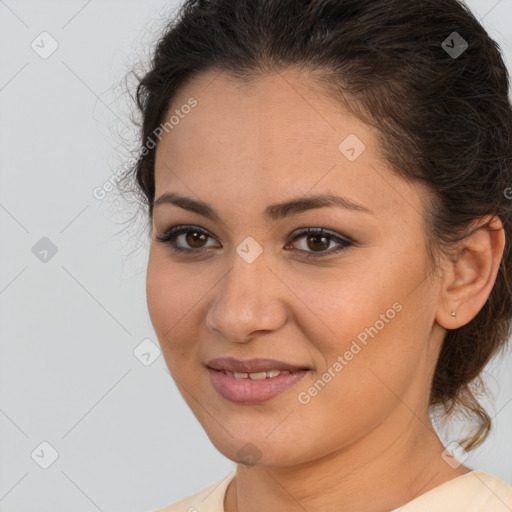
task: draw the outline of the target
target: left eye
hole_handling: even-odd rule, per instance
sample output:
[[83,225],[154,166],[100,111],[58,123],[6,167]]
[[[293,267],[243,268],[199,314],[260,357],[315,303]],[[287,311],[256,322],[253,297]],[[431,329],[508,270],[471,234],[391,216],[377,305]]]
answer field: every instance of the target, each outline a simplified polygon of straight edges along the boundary
[[[290,243],[286,244],[285,249],[290,248],[292,242],[303,238],[303,249],[298,249],[306,257],[321,257],[331,255],[350,247],[354,242],[349,239],[328,231],[323,228],[309,228],[295,234]],[[174,252],[198,253],[212,247],[205,244],[211,236],[207,231],[196,226],[175,226],[162,234],[156,236],[157,241],[167,244]],[[333,241],[339,246],[326,252],[326,250],[330,248]],[[180,237],[189,247],[178,244]]]
[[[308,229],[297,234],[292,241],[300,239],[304,239],[303,247],[305,247],[315,253],[321,252],[323,254],[306,254],[305,257],[319,257],[331,255],[347,248],[353,245],[353,241],[330,232],[322,228],[308,228]],[[333,241],[339,246],[328,252],[325,252],[330,246]],[[310,252],[306,250],[305,252]]]

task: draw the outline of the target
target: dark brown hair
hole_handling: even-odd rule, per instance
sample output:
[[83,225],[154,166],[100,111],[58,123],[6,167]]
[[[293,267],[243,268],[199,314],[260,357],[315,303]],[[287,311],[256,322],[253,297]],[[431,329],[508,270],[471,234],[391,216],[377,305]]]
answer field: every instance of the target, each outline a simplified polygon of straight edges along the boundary
[[380,150],[396,174],[409,182],[422,182],[431,193],[426,200],[425,231],[432,269],[436,268],[436,257],[454,247],[470,233],[474,222],[486,215],[499,216],[504,226],[506,245],[496,282],[485,305],[471,322],[446,334],[433,379],[430,406],[440,406],[448,414],[460,409],[477,420],[475,433],[460,442],[468,450],[481,444],[489,432],[492,420],[479,403],[474,386],[487,362],[505,345],[511,334],[512,306],[511,278],[512,274],[512,111],[508,95],[509,77],[499,47],[463,3],[451,0],[187,0],[166,27],[156,46],[149,71],[137,81],[136,100],[141,117],[140,138],[143,147],[136,163],[122,179],[132,179],[151,221],[155,189],[154,177],[155,147],[143,149],[158,126],[164,123],[174,96],[191,79],[208,71],[223,71],[238,79],[249,81],[264,73],[293,68],[306,70],[325,86],[325,90],[366,123],[378,128]]

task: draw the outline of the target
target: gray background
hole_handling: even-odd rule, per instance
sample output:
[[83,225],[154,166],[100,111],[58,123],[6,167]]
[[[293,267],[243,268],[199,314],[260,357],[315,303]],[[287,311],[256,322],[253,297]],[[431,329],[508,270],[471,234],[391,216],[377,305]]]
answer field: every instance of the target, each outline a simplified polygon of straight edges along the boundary
[[[129,120],[130,103],[120,84],[131,65],[146,58],[164,21],[178,3],[159,1],[40,1],[0,0],[0,219],[1,227],[0,306],[1,318],[0,399],[0,512],[38,511],[149,511],[170,503],[226,476],[236,466],[216,451],[178,393],[162,359],[146,308],[145,289],[146,242],[142,224],[126,223],[134,213],[111,191],[100,201],[92,192],[106,183],[129,156],[134,132]],[[493,435],[465,464],[493,473],[512,485],[512,358],[509,353],[505,360],[493,362],[485,373],[494,398],[485,402],[496,423]],[[503,49],[509,66],[512,61],[512,0],[473,0],[467,3]],[[41,442],[48,442],[59,456],[46,470],[40,466],[51,463],[52,450]],[[46,59],[40,56],[50,50],[54,39],[59,48]]]

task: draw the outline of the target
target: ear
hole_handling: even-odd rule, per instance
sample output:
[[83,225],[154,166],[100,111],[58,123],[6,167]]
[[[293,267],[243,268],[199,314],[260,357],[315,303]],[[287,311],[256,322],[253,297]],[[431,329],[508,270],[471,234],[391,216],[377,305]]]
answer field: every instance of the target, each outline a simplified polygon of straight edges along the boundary
[[[477,229],[466,239],[460,242],[457,256],[446,264],[440,290],[441,295],[436,313],[436,320],[438,324],[447,329],[455,329],[469,323],[478,313],[486,302],[494,285],[499,268],[505,245],[505,234],[501,220],[498,216],[486,216],[476,223]],[[455,310],[455,316],[450,315]],[[485,226],[486,222],[490,223]]]

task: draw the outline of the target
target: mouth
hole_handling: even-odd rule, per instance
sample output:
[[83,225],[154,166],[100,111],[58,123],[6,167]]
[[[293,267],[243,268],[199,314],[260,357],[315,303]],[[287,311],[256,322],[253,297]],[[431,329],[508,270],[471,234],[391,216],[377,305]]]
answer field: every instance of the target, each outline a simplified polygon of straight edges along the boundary
[[206,366],[215,370],[241,374],[245,373],[250,374],[277,372],[275,371],[291,373],[302,370],[309,370],[310,368],[301,365],[289,363],[273,359],[263,358],[259,358],[244,360],[238,359],[231,357],[215,358],[208,362]]
[[209,373],[211,382],[216,391],[227,400],[239,404],[253,404],[265,402],[296,385],[310,370],[310,368],[299,365],[271,359],[262,359],[240,360],[233,358],[219,358],[211,361],[206,365]]

